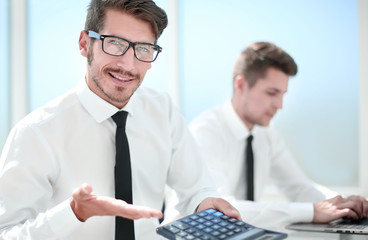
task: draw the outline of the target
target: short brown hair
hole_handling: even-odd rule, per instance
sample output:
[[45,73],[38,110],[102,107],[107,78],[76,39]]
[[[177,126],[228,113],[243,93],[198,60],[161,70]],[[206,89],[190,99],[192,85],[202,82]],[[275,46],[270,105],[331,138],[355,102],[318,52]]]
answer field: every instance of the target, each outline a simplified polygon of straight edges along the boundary
[[297,73],[297,65],[294,60],[289,54],[279,47],[272,43],[268,42],[256,42],[249,45],[239,56],[234,66],[233,75],[233,79],[239,75],[243,75],[247,80],[250,87],[254,86],[258,79],[264,77],[268,68],[272,67],[282,71],[286,74],[290,76],[295,76]]
[[86,31],[90,30],[98,32],[103,28],[106,10],[109,9],[114,9],[121,10],[133,16],[150,24],[157,40],[161,35],[163,31],[166,27],[168,23],[167,15],[164,10],[159,7],[151,0],[91,0],[88,8],[85,26]]

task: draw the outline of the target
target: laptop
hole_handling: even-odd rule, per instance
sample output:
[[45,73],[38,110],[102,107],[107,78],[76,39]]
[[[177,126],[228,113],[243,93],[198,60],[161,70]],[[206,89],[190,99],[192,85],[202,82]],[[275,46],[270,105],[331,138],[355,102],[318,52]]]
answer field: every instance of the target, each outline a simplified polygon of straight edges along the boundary
[[287,229],[294,230],[304,231],[325,232],[341,233],[362,234],[368,234],[368,218],[365,218],[360,220],[356,221],[348,219],[339,219],[331,222],[327,224],[302,223],[296,223],[286,226]]

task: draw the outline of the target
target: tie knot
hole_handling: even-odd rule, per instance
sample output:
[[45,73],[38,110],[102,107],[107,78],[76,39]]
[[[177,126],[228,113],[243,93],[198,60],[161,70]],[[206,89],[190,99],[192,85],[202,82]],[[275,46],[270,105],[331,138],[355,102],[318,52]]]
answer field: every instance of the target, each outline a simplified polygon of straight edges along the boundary
[[247,139],[248,142],[251,143],[253,139],[253,136],[251,135],[249,135]]
[[128,112],[124,111],[119,111],[113,115],[112,118],[117,125],[117,127],[121,128],[125,128],[127,116],[128,114]]

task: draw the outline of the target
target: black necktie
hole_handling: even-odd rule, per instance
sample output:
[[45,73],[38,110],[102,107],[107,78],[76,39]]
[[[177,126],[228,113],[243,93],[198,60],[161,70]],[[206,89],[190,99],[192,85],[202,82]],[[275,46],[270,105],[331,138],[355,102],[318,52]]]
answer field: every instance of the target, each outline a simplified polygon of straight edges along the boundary
[[253,155],[252,144],[253,136],[251,135],[247,138],[246,157],[246,170],[247,194],[247,200],[254,201],[254,162]]
[[[117,126],[115,139],[116,149],[115,177],[115,195],[116,199],[121,199],[128,203],[132,204],[132,188],[131,169],[129,148],[128,141],[125,131],[126,120],[128,113],[125,111],[119,111],[111,117],[115,122]],[[120,217],[116,217],[115,236],[115,240],[134,240],[134,224],[133,220],[127,219]]]

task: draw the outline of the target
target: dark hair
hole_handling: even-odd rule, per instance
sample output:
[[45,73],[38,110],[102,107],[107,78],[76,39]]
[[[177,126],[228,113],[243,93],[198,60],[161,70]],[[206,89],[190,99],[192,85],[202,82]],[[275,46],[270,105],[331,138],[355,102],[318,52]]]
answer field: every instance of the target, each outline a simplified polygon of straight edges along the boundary
[[251,44],[241,53],[236,62],[234,67],[233,74],[233,80],[238,75],[243,75],[247,80],[250,87],[254,86],[254,85],[258,79],[264,77],[268,68],[272,67],[282,71],[286,74],[290,76],[295,76],[297,73],[297,66],[293,58],[287,53],[282,49],[274,44],[269,42],[256,42]]
[[85,31],[90,30],[98,32],[103,28],[104,24],[105,14],[107,9],[115,9],[120,10],[150,24],[157,40],[161,35],[163,31],[166,27],[168,23],[167,16],[164,10],[159,7],[151,0],[91,0],[88,8],[86,20],[85,25]]

